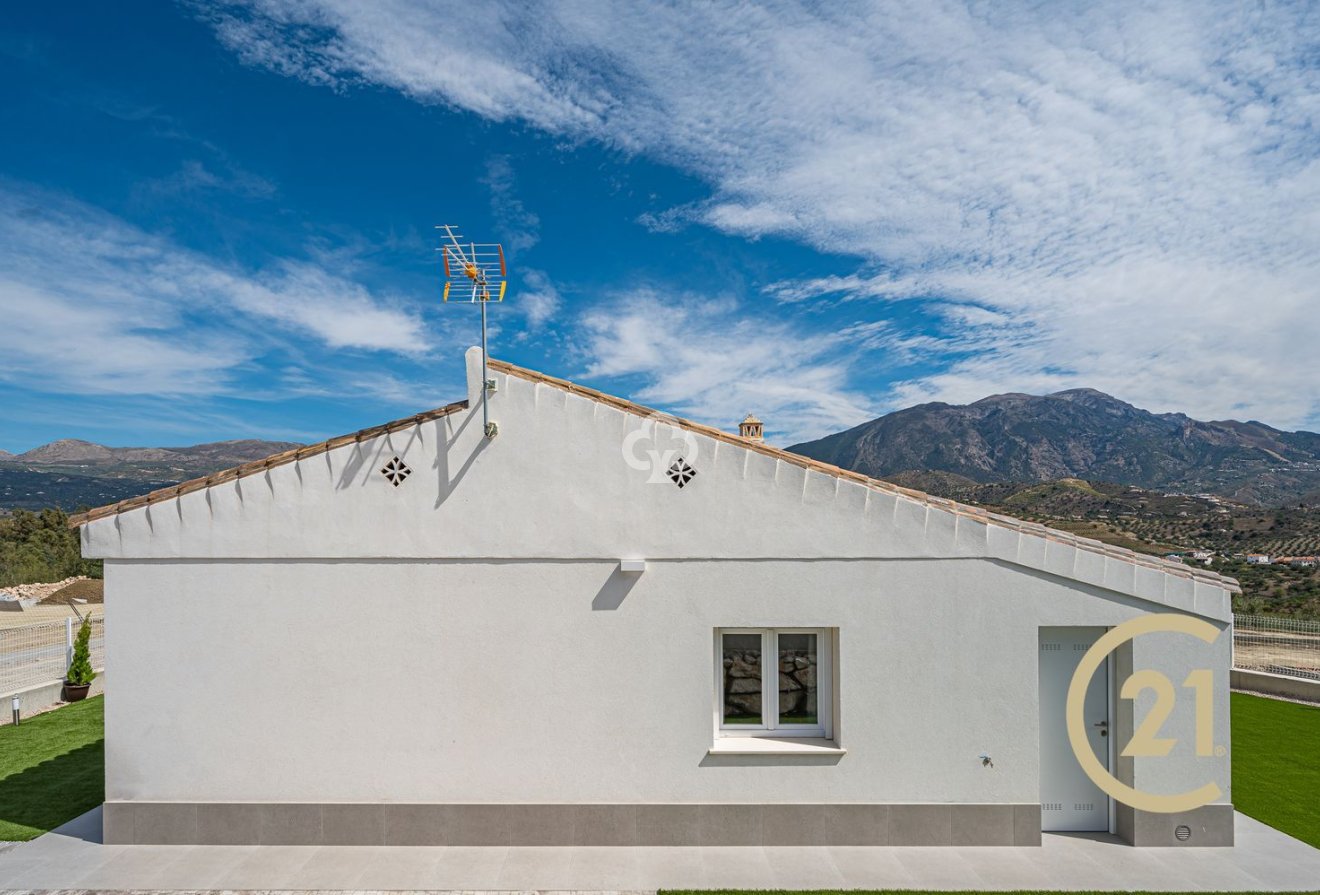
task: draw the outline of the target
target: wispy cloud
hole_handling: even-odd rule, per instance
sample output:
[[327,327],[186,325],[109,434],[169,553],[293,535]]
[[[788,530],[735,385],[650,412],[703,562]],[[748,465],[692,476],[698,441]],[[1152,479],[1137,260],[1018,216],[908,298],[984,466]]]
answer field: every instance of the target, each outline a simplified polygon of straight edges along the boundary
[[276,187],[271,181],[235,165],[229,164],[226,170],[218,171],[195,159],[183,161],[177,170],[167,176],[143,182],[138,188],[139,192],[159,198],[166,198],[184,195],[223,192],[247,198],[262,199],[268,198],[276,193]]
[[481,182],[491,191],[491,212],[504,243],[515,252],[531,248],[539,241],[539,217],[526,209],[516,192],[516,176],[508,156],[492,156],[486,162],[486,173]]
[[731,428],[749,411],[765,420],[769,436],[786,444],[857,424],[875,415],[872,401],[848,387],[848,361],[858,345],[860,333],[805,336],[787,323],[752,315],[731,299],[663,293],[649,287],[613,296],[584,318],[585,352],[590,359],[583,376],[635,380],[630,394],[641,402],[669,408],[716,426]]
[[62,196],[10,183],[0,187],[0,303],[5,309],[4,326],[0,327],[0,350],[10,361],[0,367],[0,377],[38,391],[126,394],[213,394],[225,391],[236,374],[281,343],[294,345],[301,340],[329,349],[385,351],[412,357],[427,349],[428,339],[418,315],[399,302],[306,260],[284,259],[255,272],[230,268],[143,231],[112,215]]
[[749,238],[779,234],[861,261],[829,280],[779,285],[772,294],[783,302],[815,296],[970,304],[990,317],[945,312],[943,338],[981,343],[979,351],[902,386],[901,397],[977,397],[989,390],[1089,384],[1157,409],[1176,407],[1207,416],[1251,415],[1280,424],[1320,423],[1314,383],[1320,380],[1320,314],[1320,66],[1315,65],[1320,26],[1307,4],[1248,6],[1226,2],[1101,3],[1056,7],[923,1],[868,6],[561,4],[529,14],[515,3],[486,6],[483,27],[455,27],[468,7],[417,0],[257,0],[209,14],[222,40],[247,60],[312,82],[342,87],[365,81],[500,121],[521,120],[555,135],[596,140],[680,166],[710,183],[707,200],[647,218],[659,230],[694,220]]

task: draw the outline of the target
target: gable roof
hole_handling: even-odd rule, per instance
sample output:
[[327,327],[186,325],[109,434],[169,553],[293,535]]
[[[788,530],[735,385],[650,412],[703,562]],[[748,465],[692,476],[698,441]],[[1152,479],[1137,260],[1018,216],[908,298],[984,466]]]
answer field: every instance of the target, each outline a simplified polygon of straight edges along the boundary
[[[755,441],[709,426],[665,414],[667,421],[680,428],[806,469],[859,484],[986,524],[1005,528],[1182,577],[1205,582],[1235,593],[1241,593],[1239,583],[1231,577],[1083,537],[904,487]],[[635,415],[654,417],[659,411],[596,390],[496,359],[489,359],[490,369],[536,383],[543,383]]]
[[[987,525],[1005,529],[1223,589],[1230,592],[1241,592],[1236,579],[1094,540],[911,489],[822,462],[702,424],[661,414],[654,409],[571,382],[493,358],[488,360],[489,369],[537,384],[544,384],[634,415],[645,417],[665,416],[670,424],[699,435],[770,457],[776,460],[902,498]],[[98,519],[172,499],[193,492],[327,452],[338,447],[370,439],[444,417],[470,406],[466,400],[259,460],[72,516],[68,523],[74,528]]]
[[338,447],[367,440],[447,416],[468,406],[468,402],[463,400],[435,409],[326,440],[318,443],[297,448],[191,480],[70,516],[68,523],[71,528],[76,528],[94,520],[175,498],[219,484],[263,472],[272,468],[321,454]]

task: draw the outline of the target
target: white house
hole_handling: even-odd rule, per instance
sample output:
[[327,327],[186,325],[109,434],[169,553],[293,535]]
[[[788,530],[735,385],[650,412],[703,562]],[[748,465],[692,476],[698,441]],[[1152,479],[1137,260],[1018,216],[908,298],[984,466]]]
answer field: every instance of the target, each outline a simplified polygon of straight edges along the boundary
[[[1063,697],[1080,657],[1106,629],[1155,612],[1194,616],[1228,632],[1233,580],[868,479],[734,434],[661,416],[629,402],[494,360],[490,362],[489,414],[499,434],[483,435],[480,350],[469,351],[468,400],[78,516],[84,555],[105,558],[108,663],[114,679],[106,707],[107,843],[622,844],[1038,844],[1043,830],[1113,830],[1134,844],[1199,845],[1232,843],[1228,707],[1229,633],[1208,644],[1181,634],[1147,634],[1119,648],[1094,676],[1083,709],[1095,757],[1122,783],[1159,795],[1218,785],[1214,803],[1173,815],[1115,805],[1082,770],[1065,734]],[[1214,684],[1201,698],[1179,697],[1157,733],[1178,742],[1165,758],[1115,755],[1156,700],[1149,689],[1133,702],[1115,692],[1133,669],[1155,669],[1177,684],[1208,665]]]

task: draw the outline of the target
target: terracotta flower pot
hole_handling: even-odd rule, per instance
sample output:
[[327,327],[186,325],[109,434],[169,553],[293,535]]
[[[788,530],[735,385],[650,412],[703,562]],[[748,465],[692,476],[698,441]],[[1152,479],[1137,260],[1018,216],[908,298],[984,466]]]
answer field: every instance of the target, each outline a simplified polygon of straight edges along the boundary
[[65,680],[63,690],[63,700],[70,703],[82,700],[87,697],[91,684],[73,684]]

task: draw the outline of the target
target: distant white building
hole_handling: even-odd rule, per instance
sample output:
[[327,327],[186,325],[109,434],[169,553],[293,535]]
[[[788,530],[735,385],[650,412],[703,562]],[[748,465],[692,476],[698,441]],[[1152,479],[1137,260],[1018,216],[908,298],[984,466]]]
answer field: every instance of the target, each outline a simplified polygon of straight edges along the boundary
[[1263,565],[1271,565],[1271,558],[1269,555],[1261,554],[1248,554],[1245,556],[1245,560],[1248,564]]
[[[1041,830],[1110,830],[1139,845],[1223,845],[1233,843],[1228,692],[1231,640],[1151,633],[1119,646],[1093,676],[1082,707],[1081,745],[1123,785],[1158,794],[1218,787],[1213,803],[1172,815],[1115,805],[1082,769],[1065,728],[1064,697],[1081,657],[1111,627],[1160,612],[1199,618],[1223,634],[1230,627],[1233,580],[871,479],[762,444],[759,420],[744,420],[744,437],[664,416],[625,400],[495,360],[484,388],[480,351],[471,350],[466,400],[76,516],[85,556],[105,558],[106,648],[115,688],[106,706],[105,841],[113,843],[583,845],[1039,845]],[[1137,668],[1178,680],[1209,666],[1214,755],[1196,756],[1198,699],[1179,699],[1160,731],[1182,745],[1165,757],[1117,755],[1143,716],[1115,690]],[[483,435],[482,392],[499,434]]]

